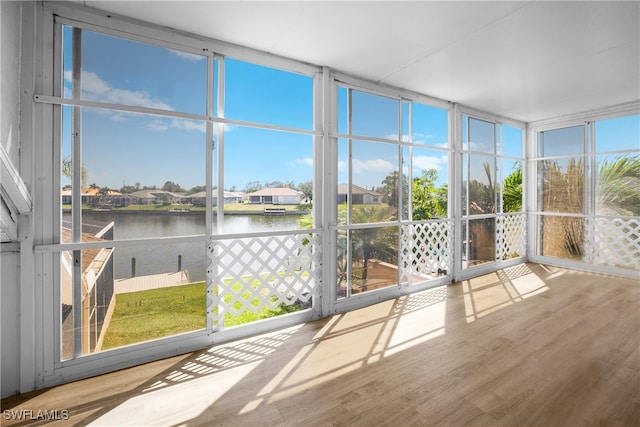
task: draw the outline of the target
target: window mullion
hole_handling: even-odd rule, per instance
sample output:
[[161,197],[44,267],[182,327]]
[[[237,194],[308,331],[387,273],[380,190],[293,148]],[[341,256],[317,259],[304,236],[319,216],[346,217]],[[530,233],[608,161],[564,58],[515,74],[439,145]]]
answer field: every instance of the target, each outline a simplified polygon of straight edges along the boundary
[[[73,243],[82,242],[82,127],[81,121],[82,115],[82,107],[73,107],[73,133],[72,156],[72,233]],[[82,256],[82,250],[73,250],[73,286],[72,295],[73,317],[73,350],[75,359],[82,356]],[[72,72],[73,85],[72,89],[73,99],[82,99],[82,29],[74,27],[72,35],[73,39]]]

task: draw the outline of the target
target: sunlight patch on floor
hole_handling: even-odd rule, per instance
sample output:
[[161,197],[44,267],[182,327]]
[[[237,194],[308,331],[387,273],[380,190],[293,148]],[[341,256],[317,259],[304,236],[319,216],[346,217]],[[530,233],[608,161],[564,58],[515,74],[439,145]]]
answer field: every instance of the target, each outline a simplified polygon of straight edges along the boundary
[[495,312],[529,297],[543,293],[549,290],[544,281],[525,264],[521,264],[492,273],[467,280],[462,282],[466,321],[470,323],[480,318]]
[[233,368],[215,373],[211,376],[205,376],[139,395],[129,399],[92,422],[90,426],[129,426],[152,425],[176,425],[188,422],[204,412],[262,363],[258,361],[237,366]]

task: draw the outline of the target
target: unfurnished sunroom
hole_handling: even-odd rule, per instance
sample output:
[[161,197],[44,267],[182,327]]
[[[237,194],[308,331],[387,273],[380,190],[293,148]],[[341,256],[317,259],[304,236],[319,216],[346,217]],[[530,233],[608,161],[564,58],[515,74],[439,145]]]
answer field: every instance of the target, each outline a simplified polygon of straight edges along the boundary
[[[640,270],[640,93],[638,3],[552,2],[446,3],[255,3],[258,13],[246,14],[246,4],[162,2],[150,16],[147,2],[88,2],[2,2],[2,17],[2,397],[36,389],[343,312],[530,261],[633,278]],[[278,203],[250,203],[252,193],[281,195]]]

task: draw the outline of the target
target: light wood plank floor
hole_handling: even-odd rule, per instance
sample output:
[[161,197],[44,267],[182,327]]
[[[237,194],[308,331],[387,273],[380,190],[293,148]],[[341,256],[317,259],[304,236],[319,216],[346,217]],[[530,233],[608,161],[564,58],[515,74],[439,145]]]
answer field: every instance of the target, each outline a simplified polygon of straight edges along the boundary
[[[70,419],[58,425],[126,425],[327,426],[616,426],[640,426],[640,285],[637,280],[623,279],[531,264],[524,264],[474,279],[426,291],[333,317],[113,373],[3,400],[1,410],[69,410]],[[3,412],[2,426],[28,423],[6,420]]]

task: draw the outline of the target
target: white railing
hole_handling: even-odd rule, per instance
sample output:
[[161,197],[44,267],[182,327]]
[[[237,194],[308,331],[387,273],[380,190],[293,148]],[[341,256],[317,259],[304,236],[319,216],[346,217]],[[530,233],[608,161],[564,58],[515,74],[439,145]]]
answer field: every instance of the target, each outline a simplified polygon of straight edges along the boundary
[[207,316],[214,329],[223,329],[225,316],[228,312],[234,316],[240,316],[246,311],[259,312],[265,309],[274,309],[282,304],[287,305],[299,304],[303,306],[310,306],[313,297],[317,295],[321,280],[321,241],[320,234],[301,231],[297,234],[274,235],[255,237],[222,239],[213,241],[209,244],[207,273],[210,278],[207,293]]
[[585,234],[584,261],[591,264],[629,269],[640,270],[640,219],[636,217],[593,217],[585,219]]
[[524,213],[513,213],[511,214],[504,214],[496,217],[496,261],[503,261],[525,255],[526,235],[526,218]]
[[441,220],[437,221],[402,225],[401,230],[400,266],[401,270],[401,279],[410,285],[417,280],[423,281],[440,276],[450,274],[453,261],[453,220]]

